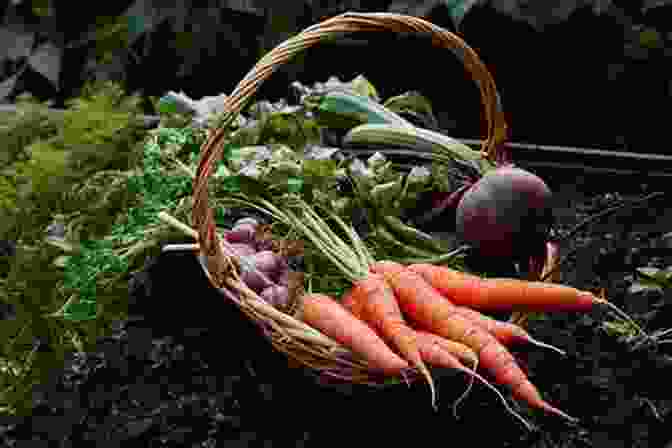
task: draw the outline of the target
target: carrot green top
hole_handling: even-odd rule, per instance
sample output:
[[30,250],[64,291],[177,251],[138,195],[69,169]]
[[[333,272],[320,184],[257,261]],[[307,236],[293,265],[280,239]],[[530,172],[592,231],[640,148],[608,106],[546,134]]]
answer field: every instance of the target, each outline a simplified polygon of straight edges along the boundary
[[[286,210],[282,211],[268,201],[259,199],[260,206],[249,203],[247,204],[252,206],[268,213],[273,217],[291,226],[298,228],[305,237],[310,240],[345,277],[352,282],[366,278],[369,274],[369,266],[376,262],[353,227],[345,223],[340,217],[333,213],[329,213],[329,216],[348,237],[352,243],[352,247],[335,233],[325,221],[309,204],[297,197],[296,199],[288,202]],[[293,212],[291,208],[298,208],[299,214]]]

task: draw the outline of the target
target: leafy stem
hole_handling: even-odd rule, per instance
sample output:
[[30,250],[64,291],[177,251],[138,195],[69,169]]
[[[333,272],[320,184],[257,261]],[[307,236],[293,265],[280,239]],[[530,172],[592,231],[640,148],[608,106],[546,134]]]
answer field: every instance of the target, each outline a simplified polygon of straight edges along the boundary
[[[125,222],[114,226],[110,237],[100,240],[86,240],[81,242],[79,251],[68,258],[65,267],[64,288],[78,290],[79,301],[74,301],[74,296],[70,297],[60,310],[50,316],[60,316],[69,320],[88,320],[96,318],[96,285],[101,274],[117,273],[116,279],[127,272],[129,265],[128,260],[155,244],[156,240],[149,238],[153,232],[150,227],[160,219],[156,216],[160,211],[175,206],[177,199],[189,193],[192,180],[190,176],[166,176],[162,173],[161,162],[161,148],[168,145],[176,145],[182,147],[196,144],[197,136],[193,128],[160,128],[154,132],[145,144],[142,174],[128,179],[128,189],[133,192],[140,193],[143,199],[141,206],[130,209]],[[122,245],[115,250],[112,247]]]

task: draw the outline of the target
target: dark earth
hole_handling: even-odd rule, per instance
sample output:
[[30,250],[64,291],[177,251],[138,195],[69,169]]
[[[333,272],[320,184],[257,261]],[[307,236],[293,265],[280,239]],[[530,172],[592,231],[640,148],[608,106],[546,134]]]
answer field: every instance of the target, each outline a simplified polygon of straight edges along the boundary
[[[318,446],[356,443],[360,446],[467,443],[490,447],[672,447],[672,432],[668,430],[672,407],[672,345],[654,344],[633,350],[633,345],[601,329],[601,323],[615,317],[598,309],[588,314],[558,313],[530,321],[528,330],[535,337],[568,351],[566,357],[535,347],[516,347],[515,353],[548,402],[581,419],[575,425],[520,405],[521,412],[538,427],[530,433],[508,413],[493,393],[477,383],[458,409],[458,420],[453,416],[452,402],[465,390],[465,376],[447,372],[439,379],[439,412],[433,412],[425,384],[374,390],[361,386],[330,389],[317,385],[305,370],[289,367],[284,355],[275,352],[238,310],[211,288],[192,255],[171,252],[147,263],[147,269],[131,284],[131,319],[121,322],[113,336],[99,342],[98,352],[74,356],[63,371],[55,372],[50,384],[39,387],[33,417],[0,426],[0,444],[4,446],[117,446],[130,442],[137,446],[213,447],[218,446]],[[672,292],[628,294],[629,277],[639,265],[665,267],[672,264],[672,250],[661,236],[672,229],[672,208],[667,207],[667,196],[660,196],[617,211],[587,226],[563,244],[561,253],[571,255],[562,267],[562,282],[584,288],[604,287],[608,298],[636,317],[648,332],[672,327]],[[644,176],[629,178],[571,172],[541,173],[556,194],[557,235],[563,235],[586,218],[629,199],[642,197],[661,188]]]

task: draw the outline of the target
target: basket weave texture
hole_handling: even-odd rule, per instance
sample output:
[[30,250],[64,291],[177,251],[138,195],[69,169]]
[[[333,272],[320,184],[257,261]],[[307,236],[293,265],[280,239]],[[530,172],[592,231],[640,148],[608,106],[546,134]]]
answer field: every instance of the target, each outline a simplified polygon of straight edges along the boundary
[[[212,130],[201,148],[199,165],[194,182],[192,221],[197,230],[203,268],[213,286],[236,304],[245,315],[256,323],[275,348],[317,373],[322,380],[381,386],[393,382],[369,368],[365,362],[346,348],[294,317],[277,310],[235,279],[232,274],[233,264],[223,252],[216,230],[213,212],[209,205],[207,185],[213,168],[222,155],[228,126],[232,122],[269,76],[298,53],[318,43],[343,37],[359,32],[425,33],[431,35],[432,46],[449,49],[461,61],[480,90],[487,133],[482,149],[484,156],[493,159],[496,150],[506,139],[506,127],[498,93],[491,75],[476,53],[458,36],[421,18],[389,13],[357,13],[347,12],[311,26],[280,44],[259,60],[226,99],[221,123],[218,129]],[[404,379],[411,380],[419,376],[412,370]]]

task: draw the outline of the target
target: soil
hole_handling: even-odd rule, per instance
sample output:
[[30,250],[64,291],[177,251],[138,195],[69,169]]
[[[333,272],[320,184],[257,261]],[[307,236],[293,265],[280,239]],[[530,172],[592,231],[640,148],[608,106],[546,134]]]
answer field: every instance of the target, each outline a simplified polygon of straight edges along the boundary
[[[272,349],[249,320],[211,288],[192,254],[168,253],[148,262],[147,270],[130,283],[132,318],[121,323],[113,336],[100,341],[97,352],[73,356],[66,368],[38,390],[33,417],[1,426],[0,443],[7,446],[26,446],[27,441],[65,447],[91,441],[100,447],[132,442],[146,446],[206,447],[223,446],[318,446],[356,441],[360,445],[403,444],[445,436],[452,440],[467,440],[481,447],[672,447],[672,435],[668,429],[672,411],[672,391],[667,380],[672,374],[672,345],[655,344],[634,349],[634,343],[607,333],[601,325],[615,317],[599,309],[587,314],[555,313],[531,320],[527,328],[533,336],[567,351],[567,357],[535,347],[517,347],[514,352],[547,401],[579,419],[576,425],[519,405],[520,411],[538,427],[530,432],[509,415],[493,393],[477,383],[453,416],[452,403],[465,390],[465,376],[443,371],[439,380],[439,412],[433,412],[425,384],[402,385],[380,390],[358,387],[327,388],[319,385],[302,369],[288,366],[286,358]],[[561,253],[571,255],[561,269],[563,282],[582,288],[604,287],[608,298],[634,316],[650,332],[672,326],[672,292],[627,293],[635,266],[672,266],[672,250],[661,236],[672,228],[672,208],[666,207],[665,197],[657,197],[636,208],[625,208],[586,227],[563,244]],[[640,197],[653,189],[633,179],[607,179],[564,173],[557,176],[542,174],[556,194],[557,235],[563,235],[582,220],[627,198]]]

